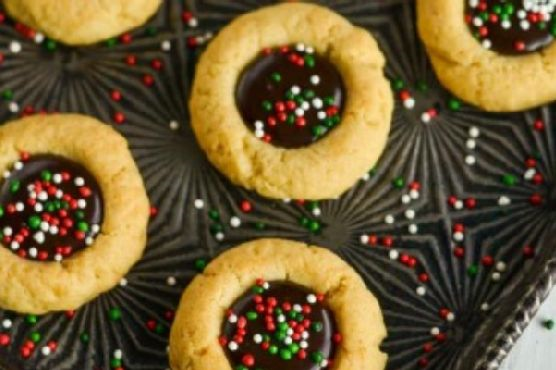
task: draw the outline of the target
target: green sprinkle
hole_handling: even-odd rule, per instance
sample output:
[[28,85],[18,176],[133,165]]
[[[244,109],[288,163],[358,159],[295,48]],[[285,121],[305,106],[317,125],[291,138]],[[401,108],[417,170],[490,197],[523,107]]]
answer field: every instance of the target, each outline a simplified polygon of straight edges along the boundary
[[12,193],[16,193],[20,188],[20,181],[18,180],[12,180],[10,184],[10,190]]
[[481,12],[479,15],[479,16],[483,21],[484,22],[488,21],[489,20],[489,16],[488,12]]
[[76,214],[75,215],[77,219],[82,219],[86,216],[85,215],[83,211],[78,211],[74,213]]
[[110,38],[106,40],[106,44],[108,48],[114,47],[117,43],[117,39],[115,38]]
[[54,212],[56,209],[56,207],[54,203],[53,202],[49,202],[46,204],[46,208],[48,212]]
[[88,343],[90,339],[89,334],[85,332],[84,332],[80,334],[80,338],[81,342],[86,343]]
[[547,23],[545,22],[539,22],[537,25],[538,29],[541,30],[545,30],[547,27]]
[[271,80],[276,83],[279,83],[281,81],[282,77],[279,72],[275,72],[271,74]]
[[34,215],[30,217],[29,216],[28,224],[31,229],[36,230],[38,229],[41,223],[41,219],[38,215]]
[[311,353],[311,360],[316,364],[320,364],[323,360],[324,356],[323,355],[320,351],[316,351],[316,352]]
[[165,333],[166,329],[161,323],[158,323],[155,328],[155,333],[161,335]]
[[308,89],[303,92],[303,94],[306,100],[313,99],[315,96],[315,92],[313,90],[309,89]]
[[400,189],[404,187],[405,185],[405,181],[402,176],[395,178],[392,183],[394,187]]
[[297,343],[293,343],[289,346],[289,350],[294,354],[297,354],[299,352],[300,348],[300,347]]
[[111,358],[110,364],[111,368],[115,369],[116,368],[121,367],[122,363],[121,359],[113,358],[112,360]]
[[207,265],[207,263],[206,259],[202,258],[199,258],[194,261],[194,265],[195,269],[199,272],[203,272]]
[[235,367],[235,370],[247,370],[249,369],[245,366],[243,365],[239,365]]
[[277,307],[274,311],[275,315],[281,315],[283,314],[283,310],[281,308]]
[[517,179],[516,176],[510,174],[506,174],[502,176],[502,183],[507,186],[513,186],[517,183]]
[[[515,9],[514,10],[514,5],[510,3],[507,3],[503,5],[503,10],[501,11],[505,14],[511,15],[513,14]],[[488,12],[487,15],[488,17]]]
[[393,80],[392,79],[391,85],[392,83],[392,88],[397,91],[398,91],[404,88],[405,86],[404,80],[397,78]]
[[428,89],[428,85],[423,81],[419,81],[417,84],[417,89],[422,92],[426,92]]
[[256,285],[257,286],[253,286],[252,291],[256,294],[260,294],[264,293],[264,288],[260,286]]
[[46,170],[45,170],[41,172],[41,176],[42,180],[46,181],[50,181],[52,177],[52,173],[50,171]]
[[149,36],[153,36],[157,34],[158,33],[158,29],[157,28],[153,26],[150,26],[146,28],[146,34]]
[[258,315],[255,311],[249,311],[246,313],[246,317],[249,321],[253,321],[257,319]]
[[12,100],[14,95],[12,90],[11,89],[7,89],[2,92],[2,98],[5,100]]
[[57,45],[56,41],[49,39],[47,41],[46,39],[45,45],[44,43],[46,50],[47,50],[51,52],[56,50],[57,49]]
[[30,325],[35,325],[37,323],[38,319],[36,315],[27,315],[25,318],[25,322]]
[[273,107],[271,102],[268,100],[264,100],[262,103],[262,107],[265,111],[269,112],[271,111]]
[[122,313],[120,309],[116,308],[113,308],[109,310],[109,319],[112,321],[118,321],[121,319],[122,315]]
[[312,233],[317,233],[320,231],[321,227],[320,223],[318,221],[314,220],[310,221],[308,228]]
[[4,210],[2,206],[0,204],[0,216],[1,218],[4,214]]
[[274,335],[276,340],[280,342],[282,342],[287,336],[286,332],[284,331],[276,331]]
[[315,66],[315,60],[313,55],[307,54],[304,58],[305,65],[310,68],[316,67]]
[[370,170],[369,171],[369,175],[372,176],[376,175],[377,171],[378,171],[376,167],[375,167]]
[[468,276],[473,277],[475,277],[478,273],[478,266],[474,264],[472,264],[467,268],[467,272]]
[[273,355],[276,355],[277,354],[279,350],[277,346],[275,345],[270,345],[269,349],[268,350],[269,353]]
[[311,329],[315,332],[319,333],[320,332],[323,330],[323,324],[320,322],[313,322],[311,325]]
[[323,121],[325,126],[329,128],[333,127],[334,125],[334,119],[333,121],[332,117],[326,117]]
[[285,98],[288,100],[293,100],[295,96],[293,92],[290,90],[288,90],[285,94]]
[[35,343],[38,343],[41,339],[41,335],[40,333],[35,331],[30,334],[29,339]]
[[323,99],[323,103],[324,102],[326,106],[330,106],[333,105],[335,100],[333,96],[328,96]]
[[502,13],[502,9],[501,5],[497,4],[495,5],[493,5],[492,10],[495,14],[500,15]]
[[278,330],[285,333],[289,328],[289,327],[288,323],[284,322],[280,322],[278,326]]
[[300,218],[299,222],[301,226],[308,227],[308,226],[310,222],[309,218],[308,218],[304,216]]
[[296,102],[297,106],[301,106],[305,100],[301,95],[297,95],[293,100]]
[[308,203],[307,201],[306,208],[311,211],[319,207],[319,202],[317,201],[309,201]]
[[458,99],[454,98],[450,98],[448,101],[448,106],[451,111],[459,111],[461,107],[461,103]]
[[291,360],[293,356],[292,352],[288,349],[284,348],[280,350],[280,358],[284,360]]
[[209,228],[211,233],[212,234],[214,235],[218,233],[223,231],[224,229],[222,224],[218,223],[212,223]]
[[265,229],[266,228],[266,224],[264,222],[260,221],[259,221],[255,223],[255,229],[260,231]]
[[286,123],[289,125],[293,125],[295,122],[295,115],[293,114],[289,114],[286,120]]
[[549,320],[545,320],[543,324],[546,329],[551,330],[554,328],[555,324],[555,322],[551,319],[547,319]]
[[79,222],[77,225],[77,227],[79,231],[88,232],[89,230],[89,225],[85,222]]
[[220,220],[220,215],[218,211],[216,210],[210,210],[208,213],[209,218],[214,221],[216,221]]
[[313,126],[312,129],[313,136],[318,137],[323,135],[327,132],[327,128],[323,125],[315,125],[317,126]]

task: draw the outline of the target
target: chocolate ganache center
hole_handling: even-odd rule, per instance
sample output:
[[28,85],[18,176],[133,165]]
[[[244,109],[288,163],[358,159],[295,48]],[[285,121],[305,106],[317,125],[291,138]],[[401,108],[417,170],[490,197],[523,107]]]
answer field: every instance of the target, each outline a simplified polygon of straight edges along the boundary
[[104,211],[101,190],[95,178],[80,164],[58,155],[44,154],[33,156],[23,153],[20,161],[15,162],[10,170],[6,171],[0,185],[0,239],[2,245],[23,258],[41,261],[60,261],[91,245],[100,231]]
[[556,0],[462,0],[466,2],[465,13],[465,19],[474,37],[480,41],[483,47],[505,55],[519,55],[541,50],[552,43],[556,34],[556,20],[553,16],[556,6]]
[[345,97],[345,90],[341,76],[334,65],[325,57],[316,53],[312,47],[302,44],[263,50],[257,58],[245,68],[238,82],[236,90],[236,103],[245,123],[257,137],[276,146],[286,148],[298,148],[307,146],[323,137],[340,123]]
[[258,369],[263,370],[314,370],[331,367],[337,347],[341,340],[333,314],[326,305],[325,297],[299,285],[284,281],[268,282],[258,280],[256,284],[242,296],[236,300],[228,311],[222,325],[220,341],[234,370]]

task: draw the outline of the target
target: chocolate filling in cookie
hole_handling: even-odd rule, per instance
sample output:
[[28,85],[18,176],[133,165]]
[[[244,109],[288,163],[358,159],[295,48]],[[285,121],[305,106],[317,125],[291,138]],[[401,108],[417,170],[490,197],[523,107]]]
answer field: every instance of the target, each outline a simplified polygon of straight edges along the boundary
[[556,19],[553,15],[556,8],[556,0],[461,0],[466,2],[465,19],[473,34],[481,43],[483,47],[507,55],[517,55],[540,50],[551,44],[556,34]]
[[343,106],[346,94],[341,76],[333,64],[325,57],[316,53],[312,47],[302,44],[263,50],[258,58],[246,67],[239,80],[236,91],[236,103],[246,125],[254,132],[257,137],[276,146],[286,148],[298,148],[306,146],[323,137],[340,123]]
[[234,370],[258,369],[263,370],[315,370],[323,368],[329,368],[334,358],[336,347],[341,342],[341,336],[338,332],[335,320],[330,310],[326,306],[323,296],[314,293],[302,286],[283,281],[267,282],[260,280],[253,287],[237,300],[228,311],[222,327],[220,342],[225,350]]
[[94,177],[80,164],[57,155],[43,154],[31,157],[27,154],[22,154],[21,160],[14,163],[11,169],[4,174],[4,178],[0,183],[0,236],[2,244],[23,258],[42,261],[60,261],[92,244],[99,231],[103,218],[103,201],[100,188]]

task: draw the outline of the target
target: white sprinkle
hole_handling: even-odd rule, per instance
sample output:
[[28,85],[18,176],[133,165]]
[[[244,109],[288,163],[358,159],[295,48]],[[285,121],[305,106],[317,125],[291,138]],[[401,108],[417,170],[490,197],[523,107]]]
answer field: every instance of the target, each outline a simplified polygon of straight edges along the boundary
[[306,51],[305,50],[305,44],[301,43],[297,43],[295,47],[297,51],[302,52]]
[[435,336],[439,334],[440,334],[440,329],[437,327],[433,327],[432,329],[431,327],[430,334],[434,336]]
[[58,173],[53,175],[52,179],[55,184],[60,184],[62,182],[62,178],[61,174]]
[[16,241],[12,241],[10,244],[10,248],[15,251],[19,249],[20,248],[20,244]]
[[474,150],[476,147],[476,141],[473,139],[468,139],[466,143],[467,148],[471,150]]
[[54,259],[55,261],[59,262],[63,260],[63,256],[60,254],[55,254]]
[[125,278],[121,278],[119,284],[120,286],[124,287],[128,285],[128,280],[124,277]]
[[293,306],[293,310],[297,312],[301,312],[302,310],[302,306],[299,304],[294,304]]
[[48,222],[44,221],[42,221],[40,225],[40,229],[44,232],[47,232],[49,230],[49,226]]
[[527,14],[525,10],[521,9],[519,10],[518,10],[516,14],[519,19],[523,19],[526,18]]
[[456,210],[460,210],[464,208],[463,207],[464,205],[462,200],[458,200],[454,203],[454,207]]
[[47,356],[49,356],[51,353],[51,349],[47,346],[43,346],[41,349],[41,351],[42,355]]
[[84,186],[85,182],[83,178],[81,177],[76,177],[74,180],[74,184],[79,187],[80,187]]
[[481,307],[480,307],[482,311],[486,311],[489,310],[489,304],[485,302],[486,303],[481,304]]
[[37,193],[33,191],[30,191],[29,196],[31,199],[36,199],[37,197]]
[[411,190],[410,190],[409,194],[411,198],[412,199],[414,200],[419,199],[420,195],[418,190],[413,189]]
[[288,336],[290,336],[294,334],[294,332],[292,328],[288,328],[286,332]]
[[45,38],[44,34],[37,32],[35,35],[34,39],[35,43],[39,44],[43,42]]
[[113,353],[113,357],[116,359],[121,360],[123,356],[122,350],[120,349],[116,349]]
[[369,236],[365,234],[364,234],[360,236],[360,240],[361,244],[367,244],[369,240]]
[[491,277],[493,281],[497,282],[498,281],[500,280],[501,276],[499,272],[494,272]]
[[320,77],[317,75],[312,75],[310,78],[310,80],[311,84],[316,85],[318,85],[320,82]]
[[21,212],[23,211],[25,207],[23,203],[21,202],[17,202],[15,206],[16,211]]
[[405,211],[405,217],[408,219],[414,219],[415,217],[415,211],[413,209],[409,209]]
[[92,224],[91,227],[91,232],[94,234],[98,234],[98,233],[100,230],[100,226],[97,224]]
[[294,113],[295,113],[296,116],[300,117],[304,116],[305,112],[302,108],[296,108]]
[[263,339],[263,338],[261,334],[255,334],[253,338],[253,339],[256,344],[258,344],[262,343]]
[[3,234],[6,236],[11,236],[13,231],[11,227],[5,227],[3,230]]
[[492,45],[492,44],[491,40],[487,39],[483,39],[481,43],[483,48],[487,49],[491,49]]
[[188,26],[192,28],[196,28],[198,26],[198,22],[197,18],[196,18],[192,17],[194,18],[189,19],[188,24]]
[[319,208],[315,208],[312,210],[312,214],[317,217],[319,217],[321,214],[321,209]]
[[464,240],[464,235],[463,233],[458,231],[453,234],[453,239],[458,242],[460,242]]
[[263,138],[265,134],[263,130],[256,129],[255,132],[255,136],[258,138]]
[[427,112],[423,112],[425,113],[422,113],[421,117],[421,121],[426,124],[427,122],[428,124],[431,120],[431,117],[429,113]]
[[234,216],[230,218],[230,225],[234,228],[238,228],[241,224],[241,219],[239,217],[235,216]]
[[395,219],[393,215],[387,215],[384,220],[385,223],[389,224],[393,224],[395,221]]
[[170,286],[175,286],[177,282],[176,278],[173,276],[169,276],[166,280],[166,284]]
[[292,338],[288,336],[288,338],[287,336],[284,340],[284,344],[289,345],[293,343],[293,342]]
[[9,107],[8,107],[10,112],[12,113],[16,113],[19,112],[19,107],[18,103],[14,102],[10,102]]
[[496,264],[496,269],[501,272],[507,271],[506,270],[506,263],[505,263],[502,261],[501,261]]
[[17,170],[21,170],[24,166],[22,162],[20,161],[18,161],[14,163],[14,169]]
[[171,42],[167,40],[165,40],[161,42],[161,49],[164,51],[170,51],[172,47]]
[[175,120],[171,120],[173,121],[170,121],[169,126],[170,129],[176,131],[174,130],[178,130],[180,126],[179,122]]
[[308,101],[304,101],[301,105],[301,109],[305,110],[303,111],[308,111],[310,108],[311,107]]
[[403,204],[409,204],[411,202],[411,198],[408,194],[404,194],[401,198],[402,205]]
[[311,336],[310,335],[308,331],[304,331],[302,334],[302,339],[307,339]]
[[317,118],[320,120],[322,120],[326,118],[327,116],[326,112],[323,111],[319,111],[317,114]]
[[525,18],[524,20],[520,21],[520,27],[524,30],[529,30],[530,26],[529,20],[528,22]]
[[478,6],[479,2],[479,0],[469,0],[469,6],[472,8],[476,8]]
[[224,234],[221,232],[219,232],[215,234],[215,237],[217,241],[222,241],[224,238]]
[[469,136],[473,138],[475,138],[479,137],[480,133],[480,131],[476,126],[472,126],[469,130]]
[[267,282],[264,282],[263,285],[262,285],[265,290],[268,290],[270,286],[271,285]]
[[234,323],[236,323],[238,319],[237,315],[236,315],[232,313],[228,318],[228,321],[233,324]]
[[86,208],[87,204],[86,200],[84,199],[79,199],[77,202],[77,204],[78,208],[82,209]]
[[306,46],[305,52],[308,54],[313,54],[314,52],[314,48],[309,46]]
[[9,48],[12,53],[19,53],[22,49],[22,44],[16,41],[11,41],[9,45]]
[[426,293],[426,288],[423,286],[418,286],[416,289],[416,291],[417,295],[422,296],[424,296]]
[[35,232],[34,237],[35,241],[40,244],[43,244],[45,240],[45,236],[43,232],[41,231],[40,231],[36,233]]
[[42,201],[48,200],[48,193],[46,191],[42,191],[38,193],[37,198]]
[[295,85],[293,87],[292,85],[291,91],[294,95],[298,95],[301,91],[301,88],[299,86]]
[[418,226],[415,224],[411,224],[408,226],[408,230],[410,234],[416,234],[418,231]]
[[503,20],[501,23],[501,25],[503,29],[507,29],[511,28],[512,25],[510,21],[508,20]]
[[4,319],[2,322],[2,327],[5,329],[9,329],[11,328],[13,323],[12,322],[10,319]]
[[94,241],[93,237],[89,236],[85,238],[85,244],[88,246],[92,245],[94,242]]
[[406,109],[410,109],[410,110],[414,108],[415,106],[415,99],[411,98],[409,98],[405,100],[404,99],[403,104]]
[[194,207],[197,209],[202,209],[204,206],[204,201],[201,199],[196,199],[194,202]]
[[360,178],[364,181],[368,181],[370,178],[370,174],[368,173],[366,173]]
[[471,155],[469,155],[465,157],[465,163],[469,165],[474,165],[476,163],[476,159],[475,156]]
[[308,348],[308,342],[306,341],[301,341],[299,344],[300,348],[303,348],[304,349]]
[[264,129],[264,123],[260,120],[256,120],[254,126],[255,124],[255,129],[261,130]]
[[498,200],[498,205],[501,206],[506,206],[511,204],[511,199],[509,197],[505,196],[501,196]]
[[326,368],[327,367],[329,362],[328,361],[327,359],[323,359],[320,363],[320,367],[322,368]]
[[395,249],[393,249],[389,251],[389,258],[392,260],[397,260],[399,257],[399,252]]
[[455,320],[455,316],[454,313],[450,312],[449,314],[448,312],[447,318],[446,316],[447,321],[452,322]]
[[282,323],[286,321],[286,319],[285,315],[282,314],[277,317],[277,321],[280,323]]
[[312,101],[313,107],[316,109],[321,109],[323,107],[323,103],[322,99],[318,98],[314,98]]
[[477,27],[481,27],[483,24],[483,20],[479,17],[475,17],[473,20],[473,25]]
[[10,173],[9,171],[4,171],[3,173],[3,177],[5,178],[9,178],[11,174]]
[[54,225],[51,225],[49,229],[49,233],[52,235],[57,235],[59,231],[58,227]]
[[536,173],[536,169],[534,168],[529,168],[524,174],[523,176],[525,180],[532,180]]
[[307,302],[311,304],[315,304],[317,302],[317,298],[316,295],[312,294],[309,294],[307,297]]
[[231,341],[228,345],[228,349],[229,347],[230,351],[234,352],[238,350],[238,346],[239,347],[237,343],[233,341]]

